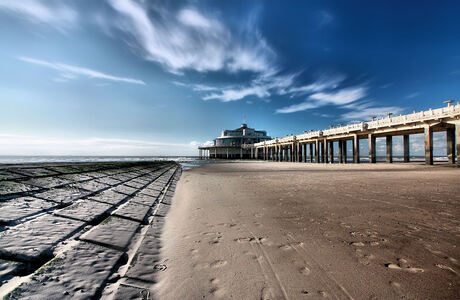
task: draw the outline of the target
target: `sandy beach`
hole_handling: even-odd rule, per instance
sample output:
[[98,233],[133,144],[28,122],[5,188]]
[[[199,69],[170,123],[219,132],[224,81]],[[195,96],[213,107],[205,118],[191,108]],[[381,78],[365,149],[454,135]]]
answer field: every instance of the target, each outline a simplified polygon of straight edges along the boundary
[[155,289],[160,299],[313,299],[323,297],[329,299],[452,299],[460,297],[460,170],[447,166],[428,167],[416,164],[340,165],[322,165],[294,163],[246,162],[203,165],[184,172],[178,184],[170,212],[167,217],[162,239],[161,257],[168,268],[160,273]]

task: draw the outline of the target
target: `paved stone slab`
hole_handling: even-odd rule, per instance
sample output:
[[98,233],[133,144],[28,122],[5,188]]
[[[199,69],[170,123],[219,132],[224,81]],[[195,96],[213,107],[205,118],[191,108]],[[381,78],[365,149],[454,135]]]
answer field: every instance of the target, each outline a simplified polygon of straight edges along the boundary
[[25,271],[27,268],[25,264],[17,262],[5,260],[0,259],[0,287],[4,281],[8,280],[14,276]]
[[23,183],[42,188],[52,188],[70,183],[73,181],[66,178],[58,176],[54,176],[56,177],[47,177],[31,178],[21,182]]
[[148,188],[144,188],[146,189],[142,189],[139,193],[139,195],[151,197],[157,199],[160,194],[161,194],[161,190],[155,190]]
[[55,171],[63,174],[67,174],[72,173],[79,172],[80,170],[71,166],[49,166],[51,167],[47,167],[47,169]]
[[113,215],[127,218],[140,222],[145,222],[148,216],[147,215],[150,209],[150,207],[145,205],[139,204],[130,200],[129,201],[121,206],[116,210],[113,213]]
[[130,278],[148,282],[155,283],[156,281],[157,272],[165,269],[165,265],[160,263],[160,256],[161,242],[159,236],[150,234],[145,236],[128,269],[126,276]]
[[108,214],[108,211],[112,208],[112,204],[104,203],[95,201],[87,200],[80,200],[76,202],[65,208],[54,211],[53,214],[56,215],[75,219],[91,223],[92,222]]
[[109,177],[123,182],[129,180],[133,178],[133,176],[128,176],[125,174],[116,174],[118,175],[113,175]]
[[133,197],[130,201],[136,203],[152,207],[153,206],[154,206],[157,199],[158,198],[146,195],[138,194],[137,195]]
[[118,180],[113,178],[107,177],[102,177],[104,178],[99,178],[95,180],[97,181],[111,186],[116,185],[121,183],[122,182]]
[[171,206],[163,203],[159,203],[158,206],[157,210],[155,214],[157,216],[165,217],[169,211],[169,210]]
[[154,294],[152,290],[148,288],[141,288],[128,285],[121,284],[117,290],[115,296],[111,299],[116,300],[150,300],[154,299]]
[[16,179],[25,178],[25,176],[14,173],[7,170],[0,170],[0,180],[12,180]]
[[99,172],[93,171],[95,172],[91,172],[85,173],[85,175],[90,176],[97,179],[98,178],[107,177],[107,175],[101,172]]
[[58,175],[59,173],[55,171],[44,168],[18,168],[13,171],[31,177],[43,176],[47,176]]
[[21,197],[2,202],[0,202],[0,225],[6,225],[14,223],[16,220],[39,213],[51,208],[59,206],[54,202],[44,200],[31,197]]
[[98,182],[95,180],[90,181],[72,184],[71,186],[83,189],[94,192],[100,191],[109,187],[109,185]]
[[12,194],[16,194],[37,190],[39,190],[39,188],[29,185],[12,181],[0,181],[0,196],[3,196]]
[[125,186],[129,186],[134,188],[139,189],[145,186],[147,184],[143,183],[140,183],[136,181],[132,180],[129,181],[124,183]]
[[60,177],[68,179],[75,182],[87,181],[88,180],[93,180],[94,178],[90,176],[88,176],[84,174],[68,174],[64,175],[61,175]]
[[79,239],[84,240],[119,250],[124,251],[127,247],[132,238],[140,225],[138,222],[133,221],[111,216],[105,220],[100,224],[84,234]]
[[21,285],[10,295],[10,299],[45,299],[49,300],[58,299],[89,299],[98,298],[107,280],[122,257],[122,253],[118,251],[92,244],[81,242],[74,247],[56,258],[46,265],[33,276],[31,281]]
[[111,189],[114,191],[128,195],[132,195],[138,191],[138,189],[136,188],[130,187],[123,184],[124,185],[119,185]]
[[60,241],[66,238],[71,234],[81,228],[84,224],[83,222],[46,214],[35,219],[10,228],[6,231],[0,232],[0,254],[4,257],[13,257],[17,259],[26,261],[37,260],[47,255],[51,254],[52,247],[56,245]]
[[73,187],[62,187],[64,188],[53,189],[43,192],[35,194],[34,193],[34,197],[36,197],[48,200],[53,201],[60,204],[65,206],[70,204],[76,200],[88,195],[93,192],[83,190]]
[[89,197],[89,199],[91,199],[97,201],[103,202],[115,205],[119,203],[128,197],[126,194],[124,194],[113,191],[113,189],[110,189]]

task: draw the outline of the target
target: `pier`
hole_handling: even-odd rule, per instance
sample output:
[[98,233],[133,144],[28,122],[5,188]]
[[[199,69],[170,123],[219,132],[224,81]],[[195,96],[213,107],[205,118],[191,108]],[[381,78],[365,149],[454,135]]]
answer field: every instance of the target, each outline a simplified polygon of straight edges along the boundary
[[385,118],[364,122],[322,130],[308,132],[298,135],[293,135],[244,146],[250,153],[251,159],[258,159],[276,161],[328,163],[334,163],[334,147],[338,147],[338,163],[347,163],[347,141],[352,141],[353,157],[353,163],[360,163],[360,154],[359,147],[361,140],[367,140],[369,147],[369,163],[376,163],[376,138],[386,138],[386,163],[393,163],[392,141],[394,136],[403,136],[403,162],[410,162],[409,148],[410,144],[410,134],[424,134],[425,164],[433,165],[433,132],[446,131],[447,157],[450,164],[460,164],[460,103],[451,106],[451,101],[447,101],[449,106],[442,108],[428,110],[394,117],[390,114]]

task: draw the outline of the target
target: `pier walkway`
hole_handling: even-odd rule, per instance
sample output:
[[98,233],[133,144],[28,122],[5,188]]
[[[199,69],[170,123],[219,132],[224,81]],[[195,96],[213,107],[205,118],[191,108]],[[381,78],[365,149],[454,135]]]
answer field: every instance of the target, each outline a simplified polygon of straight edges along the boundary
[[460,103],[452,105],[446,107],[392,117],[391,115],[385,118],[322,130],[306,132],[299,135],[293,135],[282,138],[277,138],[259,143],[243,145],[243,149],[249,152],[249,158],[276,161],[334,163],[334,147],[338,146],[338,163],[347,163],[347,141],[352,140],[353,158],[353,163],[360,163],[359,143],[367,138],[369,146],[369,162],[376,163],[376,138],[384,137],[386,141],[386,162],[393,163],[392,141],[394,136],[403,136],[403,154],[404,162],[409,162],[410,157],[409,148],[411,134],[424,134],[425,156],[426,164],[433,165],[433,132],[446,131],[447,155],[450,164],[460,164]]

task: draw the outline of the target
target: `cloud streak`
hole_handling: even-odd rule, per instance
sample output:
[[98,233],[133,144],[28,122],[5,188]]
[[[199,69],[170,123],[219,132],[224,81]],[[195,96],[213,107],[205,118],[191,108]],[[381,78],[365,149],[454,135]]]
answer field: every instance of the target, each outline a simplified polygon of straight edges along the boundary
[[191,70],[199,72],[220,71],[234,72],[241,71],[247,71],[263,73],[272,69],[272,63],[275,58],[275,54],[259,33],[252,31],[245,31],[243,38],[236,36],[216,18],[203,14],[193,7],[183,8],[176,12],[164,8],[159,5],[148,7],[146,3],[132,0],[107,0],[117,14],[118,18],[116,26],[134,41],[146,59],[160,64],[171,73],[180,74],[187,70]]
[[79,16],[76,10],[60,1],[23,0],[2,0],[0,3],[0,9],[13,15],[21,17],[29,21],[37,23],[42,23],[50,25],[63,32],[65,28],[76,26]]
[[93,78],[106,80],[118,82],[125,82],[127,83],[144,85],[146,84],[144,81],[136,79],[125,77],[120,77],[108,74],[98,71],[87,68],[76,66],[60,63],[52,62],[26,57],[18,57],[19,60],[32,64],[33,64],[48,68],[53,69],[59,72],[61,76],[60,81],[78,78],[78,76],[82,76],[88,78]]

